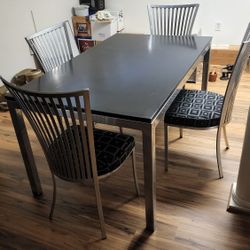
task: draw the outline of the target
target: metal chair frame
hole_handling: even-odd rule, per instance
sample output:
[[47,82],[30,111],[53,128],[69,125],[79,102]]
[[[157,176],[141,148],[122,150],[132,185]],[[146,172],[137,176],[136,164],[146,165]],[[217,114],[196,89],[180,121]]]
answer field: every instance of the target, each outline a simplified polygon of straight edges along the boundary
[[73,54],[73,50],[72,46],[71,41],[75,41],[74,38],[73,33],[70,26],[68,20],[43,30],[25,38],[30,48],[33,52],[37,58],[44,72],[50,71],[56,67],[72,59],[74,55]]
[[[220,146],[221,142],[221,136],[222,130],[224,135],[226,145],[226,149],[229,149],[229,144],[226,132],[226,125],[230,122],[234,103],[237,90],[240,80],[243,71],[250,54],[250,40],[243,42],[239,51],[233,71],[229,81],[225,92],[219,125],[215,127],[204,128],[190,127],[183,127],[181,128],[194,129],[206,129],[217,128],[216,145],[216,152],[219,175],[219,178],[223,178],[223,172],[221,158]],[[182,126],[178,126],[164,123],[165,143],[165,170],[168,171],[168,126],[178,127]],[[250,38],[250,24],[247,30],[248,35],[246,37]]]
[[[98,177],[94,140],[92,114],[91,114],[89,90],[85,89],[81,91],[66,93],[39,93],[25,90],[8,82],[0,76],[0,78],[10,92],[19,104],[23,112],[34,130],[41,145],[48,163],[51,172],[53,184],[53,198],[49,218],[52,219],[56,198],[56,183],[55,176],[66,181],[73,182],[80,182],[93,181],[95,191],[98,213],[100,221],[102,235],[102,239],[106,238],[106,233],[102,206],[99,183],[99,179],[106,177],[120,168],[123,163],[115,170],[99,177]],[[139,192],[135,163],[135,151],[134,147],[127,158],[131,156],[132,160],[133,174],[137,196]]]

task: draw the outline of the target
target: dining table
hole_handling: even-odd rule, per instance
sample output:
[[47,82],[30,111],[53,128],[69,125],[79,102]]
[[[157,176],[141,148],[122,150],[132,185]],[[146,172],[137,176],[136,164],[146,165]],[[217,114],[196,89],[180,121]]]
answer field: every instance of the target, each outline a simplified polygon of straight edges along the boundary
[[[152,232],[156,227],[156,127],[163,118],[164,114],[179,91],[184,85],[198,65],[202,65],[202,81],[201,86],[202,90],[207,90],[210,50],[212,38],[207,36],[162,36],[142,34],[131,34],[119,33],[51,71],[46,73],[41,77],[26,84],[23,88],[31,91],[51,93],[56,93],[81,90],[89,87],[92,116],[95,122],[139,130],[142,134],[144,183],[146,229]],[[43,192],[33,153],[22,112],[14,98],[10,94],[6,97],[11,117],[33,195],[38,198]]]

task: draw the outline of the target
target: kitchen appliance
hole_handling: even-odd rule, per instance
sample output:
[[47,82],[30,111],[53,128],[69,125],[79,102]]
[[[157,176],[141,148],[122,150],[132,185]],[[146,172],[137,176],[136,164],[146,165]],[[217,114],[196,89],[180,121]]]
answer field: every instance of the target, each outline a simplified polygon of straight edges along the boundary
[[86,4],[90,6],[90,10],[92,13],[92,14],[100,10],[106,9],[105,8],[105,0],[80,0],[80,4]]

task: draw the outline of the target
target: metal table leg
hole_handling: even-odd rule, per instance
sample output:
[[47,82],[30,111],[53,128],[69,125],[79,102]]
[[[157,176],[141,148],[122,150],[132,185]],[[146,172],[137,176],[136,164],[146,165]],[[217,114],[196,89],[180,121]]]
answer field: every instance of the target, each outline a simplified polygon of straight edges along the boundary
[[34,196],[37,197],[42,195],[42,190],[39,177],[37,171],[37,169],[35,163],[33,154],[25,125],[21,110],[18,110],[17,105],[16,107],[16,102],[8,100],[7,101],[12,121],[18,141],[20,149],[25,166],[28,177],[32,191]]
[[201,89],[206,91],[207,89],[208,82],[209,68],[210,52],[210,48],[209,48],[204,56],[203,63],[202,78],[202,84]]
[[156,226],[155,219],[156,196],[156,182],[155,177],[156,179],[155,158],[155,125],[153,124],[148,124],[143,130],[143,148],[144,170],[144,185],[145,199],[146,225],[146,229],[150,231],[154,231]]

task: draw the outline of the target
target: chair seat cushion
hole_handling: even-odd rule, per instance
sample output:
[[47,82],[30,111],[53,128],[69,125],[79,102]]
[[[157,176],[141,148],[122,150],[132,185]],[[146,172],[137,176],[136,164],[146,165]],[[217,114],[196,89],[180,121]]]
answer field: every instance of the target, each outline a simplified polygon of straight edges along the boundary
[[209,92],[197,90],[190,90],[182,89],[177,96],[167,111],[165,115],[165,123],[170,125],[174,125],[188,127],[211,127],[219,125],[224,97],[221,95],[213,92]]
[[135,145],[134,137],[128,135],[107,131],[98,129],[94,129],[94,133],[95,147],[97,161],[98,175],[103,175],[108,173],[118,168],[131,153]]

